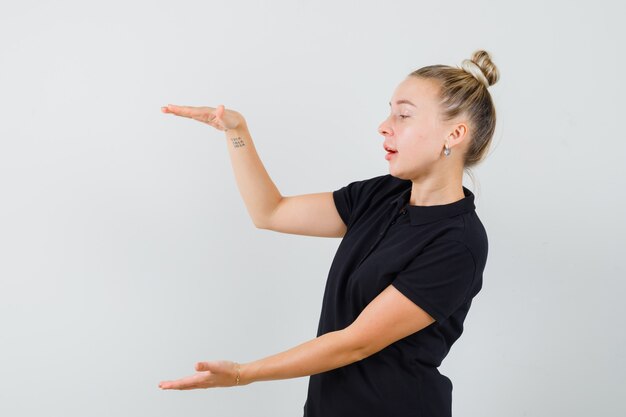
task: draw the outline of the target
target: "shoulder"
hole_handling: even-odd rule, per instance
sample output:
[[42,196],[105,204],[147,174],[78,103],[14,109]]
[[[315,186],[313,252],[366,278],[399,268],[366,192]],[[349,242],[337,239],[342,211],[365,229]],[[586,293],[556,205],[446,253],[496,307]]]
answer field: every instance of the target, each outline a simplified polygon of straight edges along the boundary
[[432,239],[429,239],[428,245],[436,248],[440,248],[446,252],[451,254],[455,254],[460,257],[471,257],[474,265],[475,277],[479,282],[479,286],[482,279],[482,274],[487,262],[488,250],[489,245],[487,232],[475,209],[472,198],[467,210],[457,215],[439,221],[432,224],[428,232]]
[[455,239],[458,245],[462,245],[471,256],[474,264],[474,286],[472,296],[478,293],[482,287],[483,277],[483,273],[486,266],[488,254],[488,238],[486,230],[476,212],[473,210],[460,216],[463,223],[462,233],[458,234]]
[[486,229],[474,209],[469,211],[440,223],[440,227],[437,230],[437,236],[436,240],[445,240],[457,242],[458,245],[465,247],[476,261],[477,268],[482,269],[486,261],[488,250],[488,238]]
[[398,191],[402,187],[410,186],[410,181],[401,180],[388,174],[353,181],[333,191],[332,196],[338,211],[344,222],[349,228],[353,221],[360,217],[368,210],[372,207],[381,204],[384,200]]
[[350,182],[342,188],[357,188],[362,189],[367,188],[371,189],[387,185],[387,186],[391,185],[395,180],[399,180],[389,174],[384,174],[362,179],[354,180]]
[[400,190],[410,187],[411,181],[409,180],[403,180],[389,174],[385,174],[363,179],[352,181],[333,192],[335,195],[340,194],[348,194],[356,200],[357,196],[359,199],[377,197],[383,197],[391,193],[396,193]]
[[476,259],[477,267],[481,270],[484,268],[488,252],[488,238],[486,230],[475,209],[463,215],[464,227],[464,232],[462,238],[470,251]]
[[450,205],[452,209],[445,214],[450,214],[450,217],[444,218],[434,224],[431,232],[439,239],[456,241],[460,244],[466,246],[468,250],[477,260],[477,264],[482,264],[481,260],[486,259],[488,248],[488,241],[487,232],[481,220],[476,211],[476,207],[474,203],[475,198],[473,192],[464,187],[466,197],[462,200]]

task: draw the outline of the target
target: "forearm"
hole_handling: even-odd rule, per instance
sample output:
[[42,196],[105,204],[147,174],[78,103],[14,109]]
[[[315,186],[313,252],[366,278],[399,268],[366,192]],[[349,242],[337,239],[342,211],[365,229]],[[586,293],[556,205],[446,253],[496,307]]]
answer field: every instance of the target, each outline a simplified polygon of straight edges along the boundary
[[280,193],[267,172],[257,153],[245,120],[243,120],[237,128],[226,130],[227,145],[236,182],[249,214],[256,226],[262,227],[282,198]]
[[363,354],[354,344],[345,330],[330,332],[283,352],[252,362],[241,364],[240,369],[240,383],[243,385],[258,381],[285,379],[312,375],[344,366],[364,358]]

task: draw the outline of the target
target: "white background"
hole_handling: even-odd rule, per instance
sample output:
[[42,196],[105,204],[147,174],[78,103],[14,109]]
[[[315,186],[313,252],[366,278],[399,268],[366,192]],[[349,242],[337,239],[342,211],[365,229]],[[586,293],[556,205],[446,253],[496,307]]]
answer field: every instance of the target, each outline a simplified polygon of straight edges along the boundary
[[315,338],[326,277],[339,240],[280,234],[254,228],[236,186],[223,133],[200,123],[159,112],[167,103],[231,107],[245,115],[260,156],[283,196],[334,190],[352,181],[389,173],[377,127],[387,115],[393,89],[411,71],[430,64],[458,65],[476,49],[489,50],[502,78],[490,90],[497,108],[498,124],[488,159],[473,171],[479,182],[464,181],[476,194],[477,212],[489,234],[490,250],[482,288],[465,322],[465,331],[439,369],[453,381],[453,413],[457,416],[624,416],[623,388],[626,384],[624,281],[624,95],[623,16],[615,2],[547,2],[291,1],[260,2],[228,1],[2,2],[0,12],[0,416],[302,416],[308,378],[254,383],[243,387],[187,391],[160,391],[158,381],[190,375],[197,360],[253,361]]

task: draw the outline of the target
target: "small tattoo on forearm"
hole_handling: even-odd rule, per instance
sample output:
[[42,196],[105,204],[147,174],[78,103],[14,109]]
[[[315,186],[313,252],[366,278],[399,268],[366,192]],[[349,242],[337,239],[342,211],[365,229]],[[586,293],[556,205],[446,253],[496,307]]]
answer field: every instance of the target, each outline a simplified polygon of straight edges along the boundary
[[241,147],[245,146],[245,143],[241,137],[233,137],[235,138],[231,138],[232,143],[235,148]]

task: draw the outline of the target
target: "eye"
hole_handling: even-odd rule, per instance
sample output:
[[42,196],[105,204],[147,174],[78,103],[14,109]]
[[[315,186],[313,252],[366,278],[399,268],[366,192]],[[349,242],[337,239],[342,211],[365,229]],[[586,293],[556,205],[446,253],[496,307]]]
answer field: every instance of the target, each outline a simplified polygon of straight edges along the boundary
[[399,115],[400,118],[404,119],[409,117],[411,116],[405,115]]

